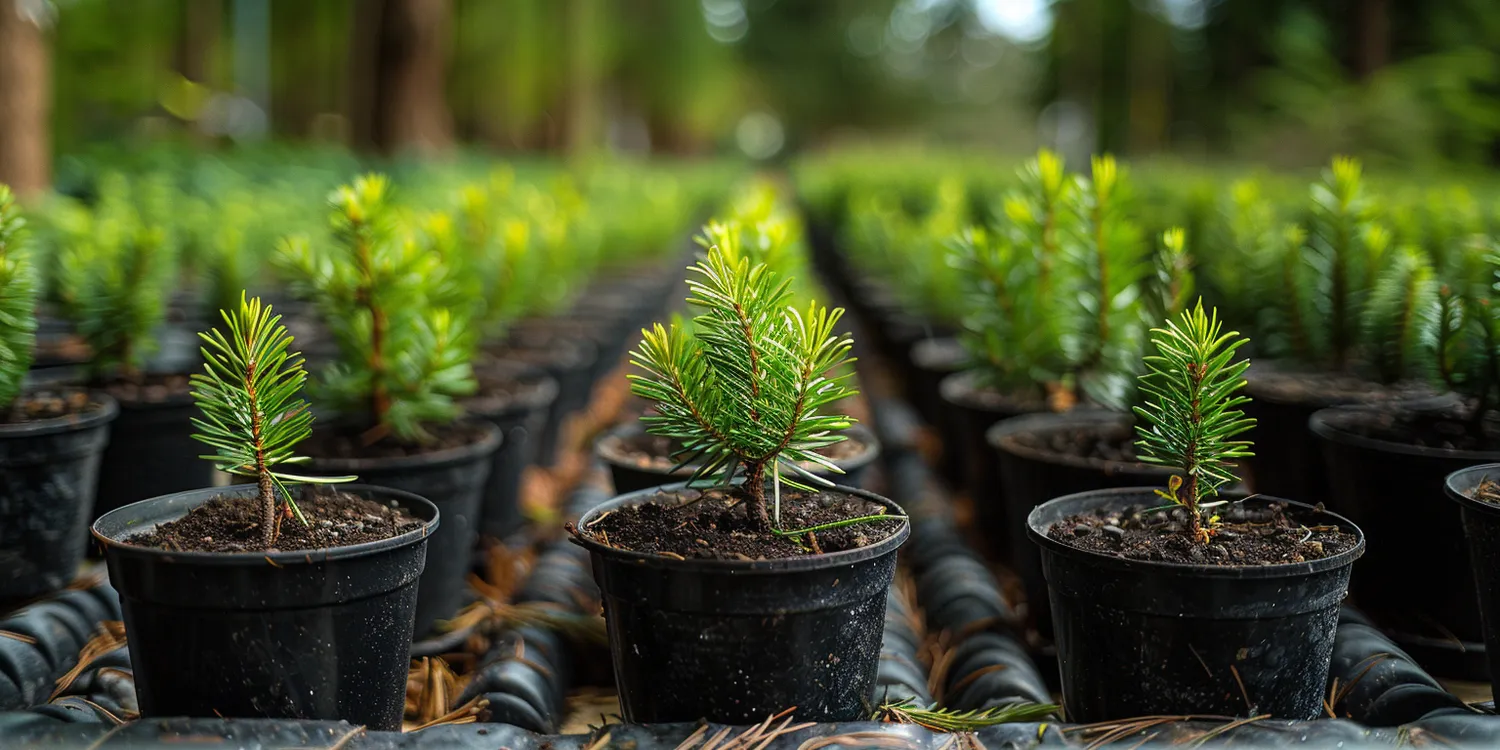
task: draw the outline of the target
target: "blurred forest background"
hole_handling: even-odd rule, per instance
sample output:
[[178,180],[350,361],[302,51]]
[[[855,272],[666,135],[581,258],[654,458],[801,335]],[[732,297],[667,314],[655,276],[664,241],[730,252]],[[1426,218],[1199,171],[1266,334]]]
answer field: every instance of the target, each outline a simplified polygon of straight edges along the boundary
[[1129,156],[1172,155],[1297,166],[1320,163],[1336,151],[1410,167],[1437,165],[1488,168],[1500,160],[1500,4],[1487,0],[0,0],[0,178],[27,192],[45,188],[61,155],[168,139],[210,146],[270,141],[341,144],[364,152],[437,154],[468,147],[511,153],[727,155],[769,160],[836,141],[876,139],[979,146],[1014,154],[1047,144],[1073,157],[1102,149]]

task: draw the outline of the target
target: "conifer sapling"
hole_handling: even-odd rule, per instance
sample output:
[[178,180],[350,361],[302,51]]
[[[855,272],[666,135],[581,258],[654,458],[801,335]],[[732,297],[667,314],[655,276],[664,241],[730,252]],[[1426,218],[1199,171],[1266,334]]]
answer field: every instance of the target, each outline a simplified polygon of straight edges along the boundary
[[35,308],[38,291],[36,276],[28,255],[24,250],[22,231],[24,224],[8,186],[0,183],[0,410],[10,407],[22,391],[23,382],[33,360],[36,327]]
[[[1191,538],[1207,544],[1210,534],[1202,519],[1206,499],[1214,497],[1223,485],[1234,482],[1233,459],[1251,456],[1251,443],[1232,439],[1253,427],[1256,422],[1235,408],[1250,400],[1237,392],[1244,384],[1243,374],[1250,364],[1247,360],[1233,361],[1235,351],[1247,341],[1236,332],[1224,333],[1216,311],[1205,313],[1201,299],[1193,309],[1182,313],[1176,320],[1168,320],[1166,328],[1153,329],[1151,341],[1157,353],[1144,358],[1147,370],[1141,377],[1140,390],[1145,396],[1145,406],[1136,406],[1139,459],[1180,470],[1159,495],[1187,509]],[[1215,516],[1208,519],[1211,530]]]
[[289,351],[292,339],[276,314],[258,298],[248,300],[242,295],[237,311],[221,311],[226,327],[199,334],[206,345],[201,349],[205,362],[204,372],[191,376],[192,395],[203,417],[191,419],[198,431],[192,437],[214,448],[214,455],[202,456],[227,474],[255,479],[260,507],[262,542],[268,550],[275,544],[280,524],[278,490],[290,511],[302,517],[284,482],[331,483],[353,481],[353,476],[325,478],[299,476],[278,471],[276,467],[308,461],[294,453],[295,445],[310,434],[313,417],[306,402],[299,395],[306,377],[300,356]]
[[[753,518],[767,531],[780,526],[780,486],[782,482],[801,489],[812,489],[782,472],[828,485],[798,464],[812,464],[835,473],[841,470],[817,450],[845,439],[837,433],[853,424],[846,415],[822,413],[831,404],[855,393],[847,384],[852,340],[833,331],[843,312],[811,302],[802,313],[789,304],[789,283],[762,264],[752,265],[748,258],[732,259],[718,247],[710,247],[705,259],[691,269],[689,304],[703,311],[688,326],[659,324],[643,332],[643,340],[631,359],[645,374],[631,374],[633,393],[656,403],[656,413],[642,419],[650,433],[677,440],[683,447],[675,456],[681,466],[699,463],[693,479],[716,474],[726,486],[738,468],[743,468],[745,492]],[[766,485],[768,474],[773,484],[773,510],[767,515]]]

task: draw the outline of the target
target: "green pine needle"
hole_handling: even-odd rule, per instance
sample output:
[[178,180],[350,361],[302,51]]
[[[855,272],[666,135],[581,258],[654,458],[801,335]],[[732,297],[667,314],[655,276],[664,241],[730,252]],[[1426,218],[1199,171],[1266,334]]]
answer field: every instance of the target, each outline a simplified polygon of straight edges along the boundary
[[647,329],[631,361],[645,373],[629,375],[635,395],[656,402],[656,414],[642,418],[649,432],[677,440],[683,446],[675,458],[683,464],[698,463],[693,479],[716,475],[726,486],[738,468],[745,468],[745,490],[755,514],[768,528],[772,524],[765,506],[765,477],[770,474],[775,484],[775,525],[779,527],[779,484],[808,488],[781,472],[827,484],[797,465],[812,464],[837,473],[839,469],[817,450],[845,439],[839,433],[854,422],[845,415],[825,412],[832,404],[856,392],[847,384],[852,340],[834,331],[843,309],[829,309],[812,301],[804,312],[788,304],[789,282],[766,267],[713,246],[692,271],[689,303],[702,311],[688,327],[677,323]]
[[35,309],[38,292],[36,273],[25,247],[22,230],[25,225],[8,186],[0,183],[0,409],[8,409],[20,395],[26,375],[34,358],[36,324]]
[[237,311],[221,311],[226,327],[201,334],[205,372],[191,376],[192,394],[203,418],[193,418],[194,438],[214,448],[214,454],[203,456],[225,473],[256,479],[262,511],[262,541],[268,549],[274,545],[279,524],[276,520],[277,489],[298,517],[302,515],[283,483],[288,481],[329,483],[353,481],[355,477],[313,478],[276,472],[278,466],[307,462],[306,458],[295,455],[295,445],[310,435],[313,416],[299,393],[306,379],[300,355],[288,351],[293,341],[277,315],[258,298],[247,300],[243,294]]
[[1168,322],[1165,329],[1153,329],[1152,343],[1158,354],[1145,357],[1147,372],[1141,376],[1140,390],[1146,397],[1145,406],[1136,406],[1139,456],[1144,461],[1181,470],[1163,496],[1187,507],[1193,524],[1192,534],[1201,540],[1206,539],[1199,527],[1200,501],[1216,495],[1221,486],[1235,481],[1233,459],[1251,456],[1251,443],[1232,439],[1256,424],[1235,407],[1250,401],[1236,392],[1244,385],[1243,375],[1250,362],[1233,360],[1235,351],[1247,341],[1236,332],[1224,333],[1216,311],[1206,314],[1200,299],[1195,308]]
[[1046,704],[1022,703],[962,712],[939,708],[935,705],[925,708],[912,701],[908,700],[898,703],[886,703],[880,706],[871,720],[893,723],[915,724],[932,730],[944,732],[973,732],[987,727],[1010,723],[1036,722],[1053,716],[1059,711],[1058,705]]

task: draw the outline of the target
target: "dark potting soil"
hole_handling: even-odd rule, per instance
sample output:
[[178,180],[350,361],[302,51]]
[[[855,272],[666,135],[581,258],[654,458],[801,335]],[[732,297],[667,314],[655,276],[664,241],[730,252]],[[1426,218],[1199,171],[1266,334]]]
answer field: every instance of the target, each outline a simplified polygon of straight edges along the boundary
[[1486,477],[1475,487],[1469,496],[1472,499],[1492,505],[1500,505],[1500,484],[1490,478]]
[[101,389],[122,403],[160,403],[182,399],[190,394],[190,379],[188,375],[179,373],[149,373],[137,379],[116,379],[100,384]]
[[1134,560],[1218,566],[1255,566],[1302,562],[1336,555],[1354,547],[1358,537],[1334,525],[1306,525],[1283,505],[1275,503],[1248,507],[1238,502],[1217,509],[1222,519],[1207,545],[1198,543],[1186,534],[1187,517],[1185,508],[1154,511],[1138,506],[1122,510],[1106,510],[1071,516],[1052,525],[1047,532],[1050,538],[1076,548]]
[[1112,429],[1105,431],[1097,429],[1074,428],[1068,429],[1049,430],[1043,433],[1018,432],[1008,437],[1017,444],[1036,451],[1066,456],[1105,461],[1131,463],[1145,465],[1137,459],[1135,448],[1136,435],[1130,429]]
[[344,426],[315,428],[310,437],[299,446],[299,452],[314,458],[337,459],[365,459],[396,458],[433,453],[469,445],[482,439],[485,434],[484,428],[476,424],[457,422],[428,427],[430,441],[415,444],[399,441],[390,436],[385,436],[367,444],[367,430]]
[[[705,491],[687,490],[670,493],[657,493],[651,501],[609,512],[578,532],[608,546],[640,552],[682,558],[756,560],[801,557],[816,551],[827,553],[859,548],[881,541],[900,529],[900,517],[837,528],[802,536],[805,548],[792,539],[757,529],[740,492],[713,488]],[[840,492],[826,491],[813,494],[783,491],[781,502],[781,523],[783,529],[797,529],[886,512],[885,506]]]
[[[642,432],[637,434],[624,436],[611,436],[606,438],[604,448],[608,455],[641,468],[666,472],[677,466],[678,462],[672,458],[674,452],[681,446],[669,438]],[[815,451],[835,461],[849,460],[863,453],[869,447],[853,435],[849,435],[845,440]],[[821,468],[805,462],[802,467],[811,470]]]
[[125,539],[128,544],[172,551],[211,552],[294,551],[349,546],[391,538],[420,527],[422,522],[394,504],[388,505],[324,486],[304,485],[297,494],[297,505],[308,522],[305,526],[287,509],[281,520],[279,535],[274,547],[268,551],[261,547],[261,507],[256,497],[220,496],[192,510],[180,519],[158,525],[155,529]]
[[103,408],[101,404],[92,400],[87,391],[80,389],[62,388],[39,390],[25,393],[13,403],[11,408],[0,412],[0,424],[13,425],[87,414]]
[[1469,409],[1454,408],[1434,411],[1404,409],[1372,410],[1350,410],[1333,417],[1335,426],[1355,434],[1372,439],[1414,446],[1447,450],[1476,451],[1500,451],[1500,415],[1488,414],[1476,424]]
[[1322,372],[1301,372],[1278,369],[1273,365],[1257,363],[1247,375],[1247,388],[1254,396],[1279,402],[1339,404],[1378,404],[1436,395],[1426,384],[1410,381],[1393,384],[1383,384],[1350,374]]

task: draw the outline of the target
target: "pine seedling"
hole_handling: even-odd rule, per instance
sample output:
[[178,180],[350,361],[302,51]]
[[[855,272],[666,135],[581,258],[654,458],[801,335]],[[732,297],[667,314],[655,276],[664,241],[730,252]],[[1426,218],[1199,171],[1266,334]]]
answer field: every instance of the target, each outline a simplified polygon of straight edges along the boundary
[[277,259],[294,276],[294,288],[315,303],[338,344],[340,359],[321,372],[313,395],[336,412],[362,424],[367,444],[389,436],[407,443],[423,443],[432,437],[425,426],[449,421],[460,413],[453,397],[474,392],[475,384],[470,364],[476,343],[464,313],[441,306],[449,279],[439,259],[399,224],[388,202],[389,184],[384,176],[369,175],[337,190],[330,196],[335,243],[315,246],[303,236],[283,241]]
[[1065,243],[1062,269],[1067,282],[1065,295],[1074,302],[1060,307],[1068,317],[1061,340],[1079,397],[1085,395],[1102,404],[1121,403],[1124,383],[1133,372],[1147,324],[1142,305],[1142,287],[1150,275],[1152,258],[1138,226],[1126,216],[1127,189],[1122,172],[1112,156],[1094,156],[1091,176],[1076,178],[1075,236]]
[[280,472],[277,467],[305,462],[309,459],[295,455],[295,445],[310,435],[313,417],[306,402],[299,395],[306,377],[300,356],[289,351],[293,341],[277,315],[258,298],[247,300],[243,293],[236,309],[220,311],[226,327],[201,334],[205,370],[191,377],[192,395],[203,417],[193,418],[194,438],[214,448],[213,455],[200,456],[227,474],[252,478],[256,483],[261,515],[262,544],[268,549],[274,546],[279,532],[282,504],[306,524],[285,483],[290,482],[335,483],[353,481],[355,477],[310,477]]
[[138,380],[146,361],[156,348],[155,331],[165,318],[167,302],[178,278],[177,251],[166,227],[146,217],[162,214],[159,205],[148,212],[136,206],[123,180],[106,180],[95,210],[81,213],[69,228],[57,270],[58,294],[64,314],[70,318],[92,352],[89,368],[92,381],[101,382],[114,377]]
[[36,323],[35,310],[38,293],[36,274],[25,246],[23,230],[25,224],[8,186],[0,183],[0,410],[9,409],[21,393],[24,380],[34,358]]
[[[641,418],[649,433],[675,439],[682,447],[674,457],[680,465],[699,464],[692,480],[715,475],[725,486],[741,468],[751,516],[766,530],[780,529],[780,484],[811,490],[798,479],[827,484],[798,464],[812,464],[834,473],[841,470],[817,450],[845,439],[838,432],[852,426],[852,418],[824,410],[855,392],[847,385],[852,339],[833,331],[843,312],[811,302],[804,313],[789,305],[789,283],[762,264],[753,265],[747,257],[734,261],[720,248],[714,247],[691,270],[689,304],[701,311],[688,327],[676,324],[643,330],[643,343],[632,354],[632,362],[645,373],[629,375],[634,394],[656,403],[656,414]],[[767,514],[766,479],[773,484],[772,513]]]
[[1221,487],[1235,481],[1233,460],[1250,456],[1250,442],[1232,439],[1253,427],[1255,423],[1236,408],[1250,400],[1237,392],[1244,384],[1243,375],[1249,364],[1248,360],[1232,361],[1236,350],[1247,341],[1236,332],[1223,332],[1216,311],[1205,313],[1200,299],[1195,308],[1167,322],[1167,328],[1153,329],[1151,342],[1157,353],[1143,358],[1148,371],[1141,376],[1140,390],[1146,395],[1145,405],[1134,407],[1137,417],[1138,453],[1141,460],[1179,470],[1161,496],[1187,509],[1190,537],[1203,544],[1210,540],[1205,520],[1211,529],[1215,517],[1203,518],[1203,512]]
[[1426,379],[1432,376],[1433,354],[1429,332],[1438,324],[1435,318],[1439,313],[1439,286],[1431,262],[1425,254],[1415,247],[1406,247],[1397,251],[1371,291],[1363,311],[1364,357],[1382,382],[1390,383],[1406,379]]

